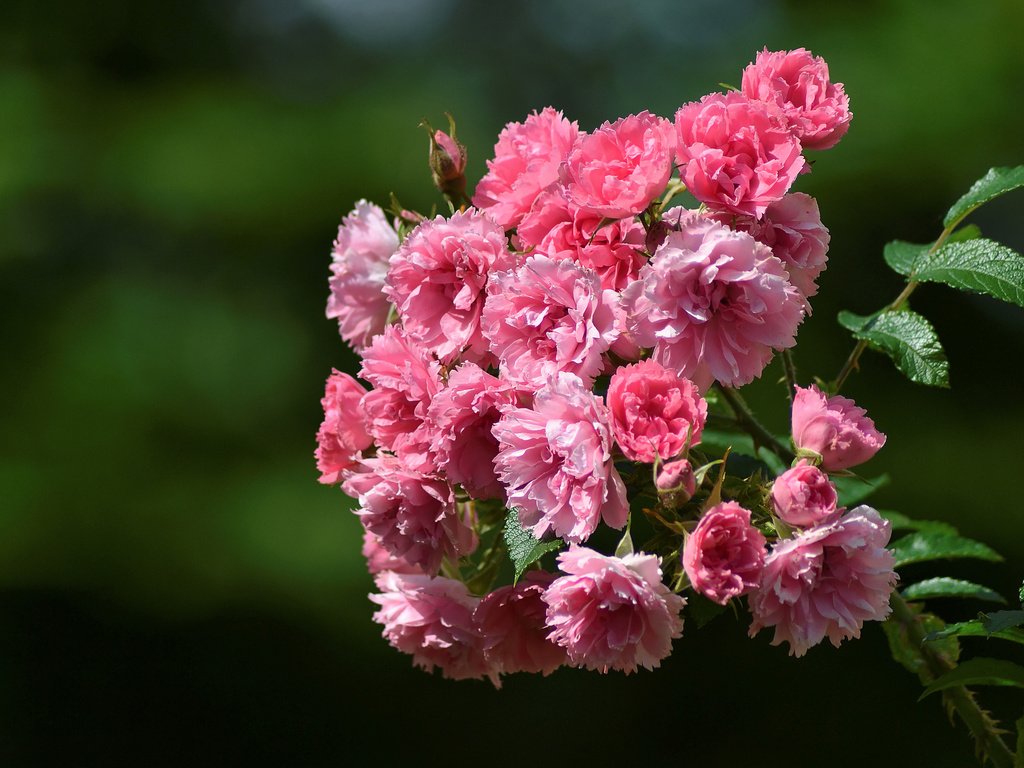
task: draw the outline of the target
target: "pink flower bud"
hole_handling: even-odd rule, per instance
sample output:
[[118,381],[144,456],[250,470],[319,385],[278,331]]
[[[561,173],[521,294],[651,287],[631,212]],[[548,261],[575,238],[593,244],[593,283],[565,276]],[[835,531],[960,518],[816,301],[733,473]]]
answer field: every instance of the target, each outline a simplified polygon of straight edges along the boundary
[[801,460],[796,466],[786,471],[775,480],[771,493],[773,504],[777,514],[787,524],[802,527],[814,526],[837,510],[837,492],[825,473],[806,460]]
[[453,137],[440,130],[436,130],[433,135],[430,154],[430,165],[435,177],[435,182],[440,188],[444,183],[453,181],[463,177],[467,159],[465,147]]
[[692,497],[695,491],[695,475],[689,461],[684,459],[667,463],[661,468],[656,481],[656,487],[660,493],[676,493],[682,496],[687,500]]
[[823,468],[828,471],[840,470],[859,465],[871,459],[885,443],[886,437],[876,429],[874,423],[854,401],[840,396],[827,397],[815,385],[808,388],[797,387],[792,410],[792,437],[798,449],[815,452],[821,455]]

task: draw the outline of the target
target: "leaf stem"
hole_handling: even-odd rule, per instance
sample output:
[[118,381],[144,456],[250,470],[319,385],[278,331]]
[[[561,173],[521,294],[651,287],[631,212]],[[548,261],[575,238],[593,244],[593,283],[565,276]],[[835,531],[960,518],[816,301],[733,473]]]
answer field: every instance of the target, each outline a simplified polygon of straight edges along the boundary
[[786,462],[791,463],[795,458],[794,452],[784,445],[761,424],[736,390],[716,382],[714,386],[719,391],[734,413],[737,423],[740,427],[754,438],[755,442],[769,449]]

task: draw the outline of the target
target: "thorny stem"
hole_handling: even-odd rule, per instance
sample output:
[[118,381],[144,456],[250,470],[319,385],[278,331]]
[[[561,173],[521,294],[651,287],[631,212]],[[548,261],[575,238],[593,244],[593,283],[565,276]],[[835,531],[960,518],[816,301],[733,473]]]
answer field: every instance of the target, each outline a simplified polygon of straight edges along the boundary
[[784,370],[787,386],[787,393],[791,404],[795,395],[797,384],[797,377],[795,365],[790,350],[784,349],[781,353],[782,362]]
[[786,462],[791,463],[795,458],[794,452],[784,445],[762,425],[757,420],[753,413],[735,390],[716,382],[714,386],[721,394],[732,410],[739,426],[754,438],[755,442],[769,449]]

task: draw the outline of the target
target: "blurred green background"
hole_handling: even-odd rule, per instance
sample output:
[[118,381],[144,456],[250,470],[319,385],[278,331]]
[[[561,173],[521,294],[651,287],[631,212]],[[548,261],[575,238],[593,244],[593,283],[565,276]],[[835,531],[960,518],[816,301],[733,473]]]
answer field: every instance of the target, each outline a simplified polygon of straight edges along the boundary
[[[360,528],[340,490],[319,486],[312,456],[323,382],[332,365],[354,371],[355,362],[324,315],[330,244],[339,220],[360,196],[385,203],[391,190],[422,211],[434,204],[420,119],[455,113],[475,181],[503,124],[551,103],[587,127],[646,108],[664,115],[739,75],[760,48],[808,47],[825,58],[852,98],[853,130],[797,187],[816,196],[832,237],[831,260],[796,357],[803,377],[835,375],[851,344],[833,320],[839,308],[868,313],[896,295],[900,281],[883,266],[880,247],[891,238],[925,241],[939,233],[943,212],[988,166],[1024,163],[1024,7],[1019,0],[821,3],[774,0],[609,2],[534,0],[502,4],[457,0],[185,0],[161,4],[10,1],[0,5],[0,312],[3,330],[0,435],[0,753],[6,765],[386,765],[662,762],[723,766],[970,765],[972,748],[963,731],[950,729],[936,699],[917,705],[918,682],[889,660],[880,628],[867,626],[863,640],[794,660],[762,637],[745,639],[746,619],[725,616],[699,632],[691,627],[661,671],[624,678],[565,670],[548,679],[509,677],[503,690],[424,675],[380,639],[359,547]],[[929,286],[915,295],[915,307],[934,320],[950,356],[954,389],[937,392],[906,383],[883,358],[869,355],[848,388],[890,438],[868,469],[895,478],[875,499],[878,506],[951,522],[1004,552],[1006,564],[946,567],[1012,595],[1024,574],[1024,513],[1021,508],[1023,311]],[[987,235],[1024,250],[1024,193],[992,203],[973,218]],[[774,366],[750,394],[767,422],[782,430],[786,413]],[[1005,718],[1019,717],[1023,699],[996,691],[984,695]],[[967,619],[977,606],[951,602],[945,616]],[[1016,653],[969,640],[974,653]]]

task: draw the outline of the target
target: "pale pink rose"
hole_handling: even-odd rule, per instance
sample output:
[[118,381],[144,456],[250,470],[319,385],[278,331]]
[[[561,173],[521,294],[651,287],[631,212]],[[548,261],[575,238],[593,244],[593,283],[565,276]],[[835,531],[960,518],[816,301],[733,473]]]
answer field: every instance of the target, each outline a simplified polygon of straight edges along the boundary
[[756,55],[756,60],[745,68],[742,77],[742,91],[747,97],[775,105],[785,116],[792,130],[806,148],[820,150],[832,148],[848,130],[852,115],[849,109],[849,100],[842,84],[830,82],[828,67],[825,61],[802,48],[790,51],[769,52],[767,48]]
[[797,387],[793,402],[791,423],[793,440],[798,449],[811,451],[821,455],[823,468],[828,471],[838,471],[862,464],[872,458],[886,442],[886,436],[875,428],[873,420],[866,415],[866,411],[850,399],[839,396],[826,397],[814,384],[807,388]]
[[619,337],[615,315],[616,293],[603,289],[596,273],[570,261],[554,260],[544,256],[531,256],[516,270],[492,273],[482,319],[483,334],[490,342],[490,349],[499,359],[502,378],[526,388],[541,387],[551,374],[571,371],[589,384],[601,371],[604,365],[603,355]]
[[488,358],[488,345],[480,331],[480,316],[483,309],[488,276],[492,270],[513,269],[518,258],[508,249],[503,229],[477,211],[456,212],[449,220],[440,216],[424,222],[412,230],[392,257],[385,292],[395,304],[406,333],[446,364],[460,358],[481,362]]
[[539,113],[533,113],[522,123],[508,123],[501,132],[495,148],[495,158],[487,162],[488,173],[480,180],[473,197],[473,205],[486,212],[493,220],[506,229],[516,226],[533,205],[540,192],[559,180],[559,168],[565,160],[579,133],[577,122],[570,121],[552,107],[547,107]]
[[593,533],[602,518],[611,528],[623,528],[629,510],[625,487],[613,463],[611,451],[613,444],[607,408],[574,374],[562,373],[552,377],[535,395],[533,407],[508,409],[494,427],[492,432],[500,444],[495,463],[499,478],[506,487],[509,507],[518,509],[520,523],[540,538],[551,532],[573,542],[583,542]]
[[565,181],[569,196],[576,204],[608,218],[622,218],[638,214],[663,193],[671,176],[676,145],[676,134],[670,121],[645,111],[600,126],[597,130],[578,139],[568,157],[565,170]]
[[483,638],[473,621],[473,615],[479,600],[469,594],[464,583],[447,578],[382,572],[375,581],[382,594],[370,594],[369,599],[381,607],[372,618],[384,627],[383,635],[392,647],[413,657],[413,664],[429,672],[438,667],[445,678],[456,680],[489,678],[496,687],[501,687],[498,675],[487,662],[483,653]]
[[494,463],[499,444],[492,433],[492,427],[500,417],[502,409],[518,404],[517,393],[511,385],[491,375],[475,364],[466,362],[451,373],[444,388],[435,396],[427,413],[436,433],[433,447],[437,468],[444,472],[451,482],[461,484],[472,497],[478,499],[504,499],[504,490],[497,478]]
[[484,655],[491,667],[502,674],[522,672],[549,674],[566,663],[565,650],[547,639],[546,606],[542,598],[545,590],[554,579],[554,575],[541,571],[529,571],[513,586],[502,587],[483,597],[475,611],[474,619],[483,637]]
[[693,196],[710,207],[760,218],[771,203],[781,199],[807,165],[801,154],[801,145],[780,117],[773,115],[763,103],[751,100],[739,93],[731,92],[727,94],[713,93],[680,108],[675,118],[679,137],[677,156],[683,181]]
[[388,223],[382,209],[362,199],[350,214],[344,218],[333,245],[329,296],[326,311],[327,318],[337,318],[341,337],[358,352],[374,337],[384,330],[390,306],[388,299],[382,292],[388,269],[389,259],[399,245],[398,235]]
[[367,561],[367,569],[372,574],[377,574],[386,571],[393,571],[397,573],[414,574],[423,574],[422,569],[407,562],[403,559],[394,557],[381,543],[380,538],[368,530],[364,529],[362,552]]
[[620,367],[611,378],[607,395],[607,400],[613,434],[623,453],[634,462],[653,463],[656,456],[664,460],[671,459],[681,453],[686,447],[698,445],[707,416],[707,404],[694,384],[654,360],[646,360],[636,364]]
[[827,636],[835,647],[845,639],[859,637],[863,622],[870,620],[884,620],[890,611],[889,600],[898,578],[894,570],[894,555],[885,548],[890,538],[890,524],[869,507],[862,505],[840,517],[833,517],[830,522],[801,532],[795,538],[779,540],[765,560],[760,589],[748,598],[753,620],[750,629],[751,637],[766,626],[776,628],[771,645],[789,642],[791,655],[800,656]]
[[403,329],[389,325],[382,334],[378,335],[364,351],[360,376],[375,387],[363,399],[361,407],[369,433],[375,438],[379,447],[393,451],[404,457],[411,467],[421,470],[432,469],[430,449],[433,439],[432,425],[427,421],[429,403],[440,388],[440,366],[421,345],[410,339]]
[[752,237],[694,213],[683,217],[680,231],[670,231],[651,262],[641,270],[640,279],[621,293],[627,316],[627,328],[635,342],[644,347],[654,347],[654,360],[695,382],[703,391],[715,380],[729,386],[741,386],[758,377],[776,350],[794,346],[796,330],[805,315],[799,292],[791,285],[782,262]]
[[646,259],[644,252],[647,232],[634,217],[610,222],[598,213],[578,206],[567,198],[564,187],[553,187],[541,194],[531,210],[518,226],[515,240],[518,248],[558,259],[572,260],[598,273],[604,289],[621,290],[634,280]]
[[640,666],[654,670],[671,652],[672,641],[682,636],[683,623],[680,613],[686,601],[665,586],[657,557],[642,553],[626,555],[622,558],[606,556],[587,548],[574,547],[558,556],[559,568],[565,575],[558,578],[547,588],[543,598],[548,607],[546,617],[550,640],[565,648],[571,664],[605,673],[612,669],[632,673]]
[[321,401],[324,417],[317,434],[318,447],[315,452],[321,483],[330,484],[339,482],[346,471],[355,466],[361,457],[361,452],[372,444],[372,439],[366,429],[360,409],[360,401],[367,392],[354,378],[347,374],[334,370],[326,382],[325,394]]
[[680,496],[683,503],[693,496],[696,489],[696,478],[692,466],[686,458],[666,463],[659,470],[655,485],[660,494],[674,494]]
[[790,525],[804,527],[816,525],[837,511],[838,498],[836,490],[826,474],[803,458],[797,465],[777,477],[773,484],[771,494],[773,505],[778,517]]
[[346,493],[357,498],[360,506],[356,513],[366,530],[371,532],[391,555],[432,575],[437,573],[445,556],[454,560],[473,551],[477,541],[464,513],[457,509],[452,489],[444,480],[409,469],[399,458],[383,456],[362,461],[362,471],[349,476],[342,487]]
[[687,537],[682,557],[682,563],[692,586],[696,591],[715,602],[724,605],[731,599],[758,589],[766,554],[766,540],[759,530],[751,524],[751,513],[736,502],[729,501],[717,504],[703,514],[693,532]]

